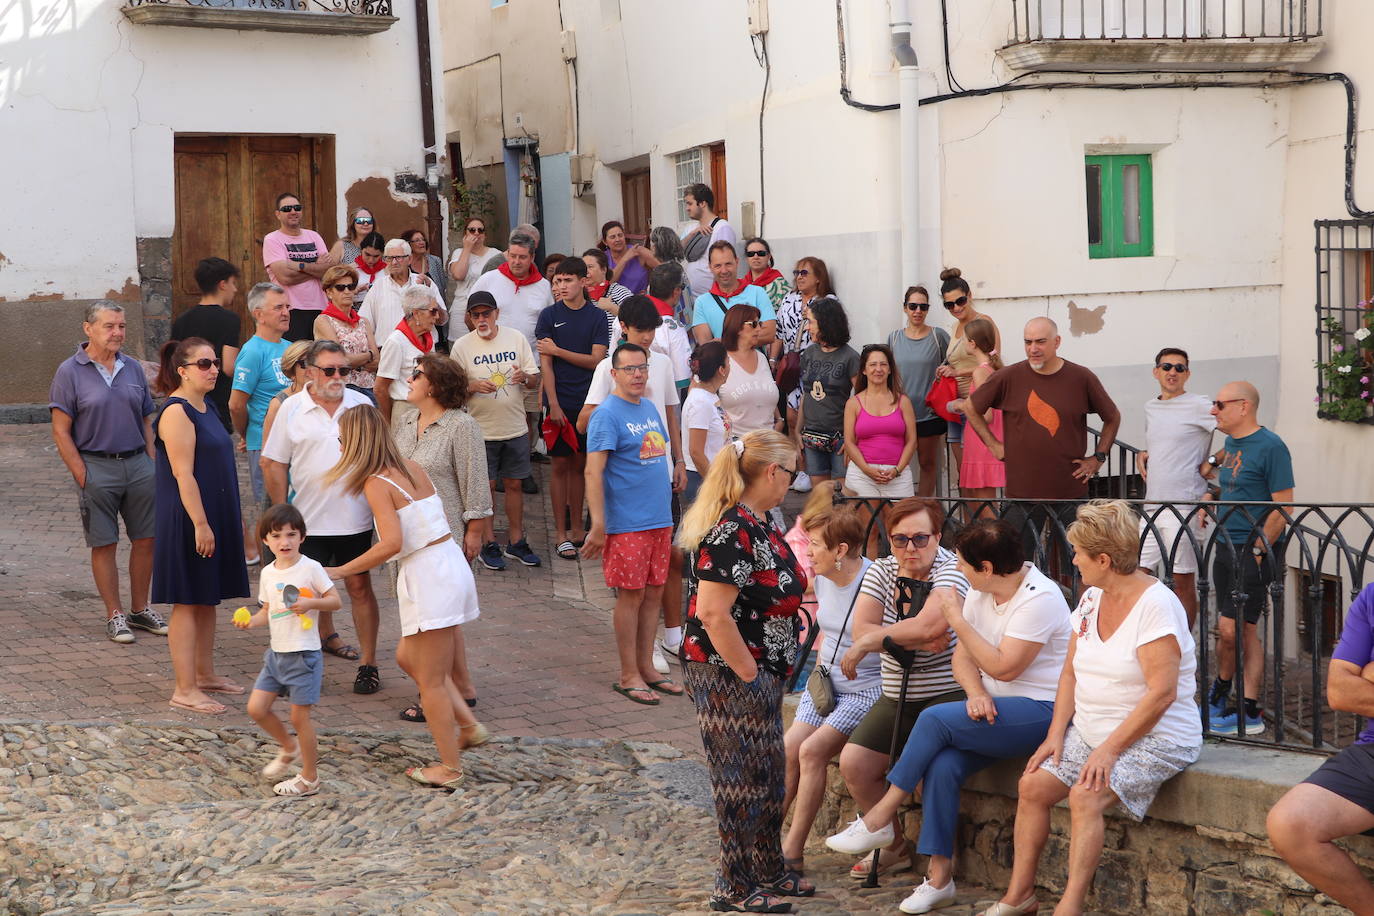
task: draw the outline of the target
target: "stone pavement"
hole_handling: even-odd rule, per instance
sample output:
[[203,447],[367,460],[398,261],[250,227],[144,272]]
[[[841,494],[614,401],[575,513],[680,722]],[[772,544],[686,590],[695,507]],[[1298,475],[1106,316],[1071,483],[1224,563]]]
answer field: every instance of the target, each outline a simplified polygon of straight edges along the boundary
[[[108,642],[81,535],[72,482],[55,454],[46,426],[0,426],[0,707],[0,906],[15,913],[504,913],[641,914],[705,910],[717,840],[695,719],[688,701],[665,699],[657,709],[631,704],[610,692],[616,669],[607,593],[597,564],[570,563],[549,555],[545,496],[527,500],[531,543],[546,557],[543,568],[477,572],[484,616],[464,628],[479,698],[478,715],[500,738],[465,755],[466,785],[455,793],[425,791],[404,781],[403,768],[434,759],[428,733],[395,717],[415,694],[395,665],[396,609],[385,575],[376,577],[382,605],[381,660],[384,689],[371,697],[352,695],[353,664],[329,657],[324,695],[315,718],[321,733],[322,794],[308,799],[277,799],[257,772],[273,752],[234,696],[223,716],[198,717],[169,710],[170,666],[163,638],[141,633],[132,647]],[[890,912],[911,887],[908,875],[891,887],[862,892],[843,875],[851,861],[814,844],[807,863],[822,893],[796,907],[809,915]],[[223,606],[217,653],[220,672],[248,685],[258,670],[266,634],[229,627],[232,600]],[[969,888],[947,913],[967,916],[989,892]]]

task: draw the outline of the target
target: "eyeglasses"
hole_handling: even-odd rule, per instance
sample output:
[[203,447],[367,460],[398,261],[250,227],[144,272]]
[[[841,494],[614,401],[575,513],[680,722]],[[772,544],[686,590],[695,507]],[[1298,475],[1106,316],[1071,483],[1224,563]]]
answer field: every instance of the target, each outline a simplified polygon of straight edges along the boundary
[[335,366],[325,367],[316,365],[312,368],[315,368],[327,378],[332,378],[337,375],[342,378],[347,378],[353,371],[350,367],[343,366],[333,367]]
[[766,257],[770,253],[766,250],[754,250],[750,251],[746,251],[746,256],[751,258],[754,257]]
[[1157,368],[1165,372],[1175,371],[1179,373],[1184,373],[1189,371],[1188,365],[1183,363],[1176,363],[1162,362],[1158,364]]
[[953,300],[944,300],[943,304],[945,308],[950,309],[964,306],[968,301],[968,295],[963,295]]
[[431,315],[435,315],[439,314],[440,309],[437,307],[431,307],[427,309],[420,309],[416,311],[426,312]]
[[417,367],[410,376],[410,381],[413,382],[424,376],[423,375],[423,371]]
[[1244,399],[1229,399],[1225,400],[1215,400],[1211,402],[1215,410],[1219,412],[1224,409],[1226,405],[1246,400]]
[[465,229],[468,234],[480,234],[486,232],[485,228],[481,227],[476,227],[470,226]]
[[183,367],[195,367],[201,370],[207,370],[212,367],[219,369],[223,362],[217,358],[201,358],[201,359],[188,362],[182,364]]
[[778,468],[789,475],[789,489],[796,480],[800,472],[800,469],[791,469],[785,468],[779,465]]
[[810,276],[810,269],[794,269],[793,276],[795,277]]
[[339,291],[343,291],[347,290],[351,291],[357,289],[358,285],[357,283],[337,283],[332,286],[332,289]]
[[647,374],[648,367],[647,363],[639,363],[641,364],[623,365],[617,368],[616,371],[624,372],[633,375]]
[[299,204],[294,205],[283,205],[278,208],[280,212],[299,212],[303,210],[303,205]]
[[904,304],[907,311],[914,311],[918,310],[923,311],[927,311],[931,308],[931,304],[928,302],[924,303],[916,302],[908,302]]
[[383,260],[390,262],[397,262],[408,261],[410,257],[409,255],[384,255]]
[[370,225],[374,224],[374,219],[369,217],[357,217],[353,220],[355,224],[366,225]]
[[917,549],[925,548],[933,535],[929,534],[920,534],[912,536],[901,534],[893,534],[890,538],[891,544],[896,548],[901,549],[905,549],[911,546]]

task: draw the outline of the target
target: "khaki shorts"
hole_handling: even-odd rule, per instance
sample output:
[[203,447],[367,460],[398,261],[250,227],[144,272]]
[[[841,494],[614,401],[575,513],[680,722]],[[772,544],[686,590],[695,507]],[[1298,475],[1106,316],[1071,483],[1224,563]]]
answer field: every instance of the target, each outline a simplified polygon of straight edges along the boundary
[[[882,754],[889,754],[892,747],[892,731],[899,703],[884,694],[873,705],[860,723],[850,735],[849,742]],[[949,692],[908,702],[902,708],[900,730],[897,736],[896,747],[900,753],[918,717],[926,708],[944,703],[964,701],[967,697],[964,690],[957,689]]]
[[528,388],[523,388],[523,395],[524,409],[526,413],[540,414],[542,412],[541,389],[537,387],[532,389]]

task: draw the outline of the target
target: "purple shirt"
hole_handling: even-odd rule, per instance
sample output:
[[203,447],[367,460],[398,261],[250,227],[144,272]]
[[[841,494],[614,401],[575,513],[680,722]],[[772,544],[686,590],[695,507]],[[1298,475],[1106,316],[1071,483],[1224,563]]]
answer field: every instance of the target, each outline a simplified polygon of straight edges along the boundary
[[107,382],[104,368],[90,359],[86,352],[87,343],[82,343],[74,355],[59,365],[50,388],[50,408],[60,410],[72,418],[72,435],[77,448],[83,451],[124,452],[146,447],[144,418],[155,412],[142,366],[138,361],[121,353],[117,354],[114,373]]
[[[642,295],[646,293],[648,280],[648,270],[639,258],[634,258],[627,263],[617,282],[630,290],[633,294]],[[607,277],[608,281],[616,265],[614,257],[608,249],[606,254],[610,270],[608,272]]]
[[[1347,611],[1339,642],[1332,653],[1332,658],[1351,663],[1361,669],[1374,660],[1374,585],[1366,585]],[[1356,740],[1355,744],[1374,744],[1374,719],[1370,719]]]

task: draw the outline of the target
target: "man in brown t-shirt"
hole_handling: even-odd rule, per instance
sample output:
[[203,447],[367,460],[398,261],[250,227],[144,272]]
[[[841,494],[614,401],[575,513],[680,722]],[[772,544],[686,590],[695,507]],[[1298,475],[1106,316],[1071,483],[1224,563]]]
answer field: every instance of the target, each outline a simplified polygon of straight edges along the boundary
[[[1084,499],[1087,494],[1088,483],[1105,461],[1120,426],[1120,413],[1095,374],[1086,368],[1058,357],[1057,351],[1061,341],[1056,324],[1048,318],[1034,318],[1025,326],[1024,342],[1027,359],[996,372],[971,395],[967,421],[996,457],[1006,462],[1006,496],[1021,500]],[[1003,410],[1005,439],[1015,445],[1008,450],[995,438],[982,416],[993,408]],[[1087,414],[1097,413],[1103,424],[1097,452],[1084,456],[1087,445]]]

